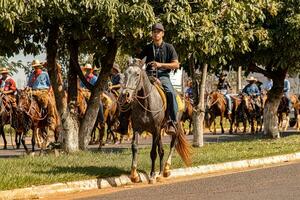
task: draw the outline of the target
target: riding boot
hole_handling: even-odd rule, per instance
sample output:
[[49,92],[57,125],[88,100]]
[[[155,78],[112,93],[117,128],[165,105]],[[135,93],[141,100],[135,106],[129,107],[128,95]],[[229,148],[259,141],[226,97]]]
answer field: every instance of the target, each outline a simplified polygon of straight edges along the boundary
[[169,134],[175,134],[176,132],[176,126],[175,122],[171,121],[168,122],[167,131],[165,131]]

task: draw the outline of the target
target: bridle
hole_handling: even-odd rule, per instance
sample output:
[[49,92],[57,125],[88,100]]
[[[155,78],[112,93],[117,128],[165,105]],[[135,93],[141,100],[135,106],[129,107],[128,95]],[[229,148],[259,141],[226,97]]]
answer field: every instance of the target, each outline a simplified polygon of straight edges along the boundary
[[[143,76],[142,75],[142,70],[144,69],[140,69],[141,71],[141,73],[139,73],[138,81],[135,88],[129,87],[128,88],[127,84],[121,88],[125,89],[132,90],[133,90],[133,92],[132,99],[137,101],[138,103],[142,108],[148,112],[154,113],[162,111],[164,109],[165,105],[164,105],[158,110],[151,110],[145,107],[140,101],[140,99],[143,100],[149,97],[155,87],[152,83],[151,86],[151,88],[147,95],[143,95],[145,96],[140,96],[137,94],[139,90],[138,90],[140,85],[142,81]],[[126,95],[125,103],[121,104],[120,102],[119,104],[121,109],[119,110],[122,112],[126,112],[132,108],[132,104],[130,103],[129,103],[129,107],[127,102],[129,102],[127,96]],[[124,107],[127,106],[126,108]],[[131,102],[133,102],[132,100]]]

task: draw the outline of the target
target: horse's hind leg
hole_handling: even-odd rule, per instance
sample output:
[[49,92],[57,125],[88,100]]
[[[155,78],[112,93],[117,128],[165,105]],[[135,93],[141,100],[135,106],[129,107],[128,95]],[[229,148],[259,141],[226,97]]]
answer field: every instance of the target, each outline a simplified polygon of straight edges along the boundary
[[163,174],[163,162],[164,152],[163,145],[161,137],[161,133],[159,136],[158,148],[158,152],[160,160],[160,171],[159,173],[160,175]]
[[2,136],[4,142],[4,146],[3,149],[7,149],[7,142],[4,131],[4,126],[0,126],[0,132]]
[[22,133],[18,131],[16,131],[15,136],[16,149],[20,149],[21,142],[22,138]]
[[170,151],[168,155],[167,161],[166,161],[163,172],[163,176],[166,177],[170,176],[170,168],[171,164],[172,156],[174,152],[176,143],[177,142],[177,138],[176,135],[172,135],[172,137],[170,147]]
[[138,150],[138,146],[137,142],[139,133],[135,131],[134,134],[133,138],[132,139],[132,148],[131,146],[132,152],[132,157],[131,174],[131,181],[134,182],[139,182],[139,176],[137,172],[137,158]]

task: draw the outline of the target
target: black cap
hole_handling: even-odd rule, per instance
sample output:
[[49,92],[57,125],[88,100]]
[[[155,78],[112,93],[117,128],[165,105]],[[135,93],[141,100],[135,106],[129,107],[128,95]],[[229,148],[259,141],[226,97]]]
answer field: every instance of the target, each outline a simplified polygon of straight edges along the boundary
[[165,30],[162,24],[161,23],[157,23],[152,26],[152,31],[157,30],[165,31]]

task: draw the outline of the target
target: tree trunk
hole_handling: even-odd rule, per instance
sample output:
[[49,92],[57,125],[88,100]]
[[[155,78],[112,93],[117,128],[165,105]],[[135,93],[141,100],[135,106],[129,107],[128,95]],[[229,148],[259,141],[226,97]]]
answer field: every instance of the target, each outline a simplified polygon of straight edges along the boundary
[[279,138],[280,136],[279,130],[278,127],[278,120],[277,111],[283,94],[283,90],[284,80],[286,72],[284,73],[278,73],[274,74],[278,77],[273,79],[273,85],[272,89],[268,92],[268,98],[267,98],[264,110],[264,134],[270,137],[275,138]]
[[67,107],[66,94],[63,88],[63,82],[62,77],[61,70],[57,64],[57,59],[56,61],[57,55],[58,44],[59,30],[59,25],[57,24],[53,24],[52,26],[51,24],[49,31],[48,40],[46,44],[47,54],[47,69],[50,77],[51,83],[55,98],[57,111],[61,117],[64,112],[65,112]]
[[[80,126],[79,135],[79,145],[82,150],[86,149],[90,140],[92,130],[96,120],[99,108],[100,96],[101,92],[103,92],[104,85],[107,83],[107,78],[109,77],[111,69],[115,60],[116,54],[117,54],[118,46],[117,42],[115,39],[109,38],[108,41],[108,45],[110,50],[107,53],[103,58],[101,62],[101,73],[100,71],[99,77],[91,93],[91,96],[89,100],[87,110]],[[98,62],[98,58],[96,58],[97,60]]]
[[63,134],[62,138],[63,138],[64,147],[65,151],[70,152],[74,152],[79,151],[78,132],[79,134],[79,123],[78,116],[76,113],[77,98],[78,82],[75,68],[74,66],[78,63],[79,45],[78,41],[77,41],[72,38],[71,38],[69,42],[69,48],[70,56],[68,76],[68,106],[66,110],[62,115]]
[[[199,103],[195,106],[195,108],[193,112],[193,136],[194,134],[193,142],[193,146],[198,147],[202,147],[204,144],[203,134],[204,130],[204,126],[205,108],[205,88],[207,73],[208,66],[209,65],[205,64],[202,67],[202,72],[200,76],[196,76],[194,73],[194,80],[196,80],[196,87],[199,92],[198,91],[199,97],[199,101],[195,101]],[[200,88],[199,87],[199,81],[201,81]]]

